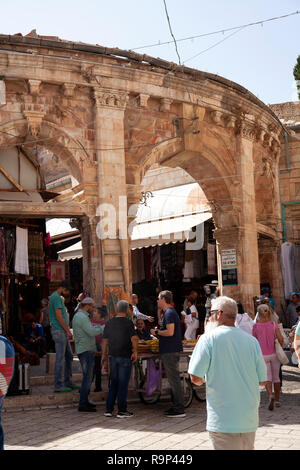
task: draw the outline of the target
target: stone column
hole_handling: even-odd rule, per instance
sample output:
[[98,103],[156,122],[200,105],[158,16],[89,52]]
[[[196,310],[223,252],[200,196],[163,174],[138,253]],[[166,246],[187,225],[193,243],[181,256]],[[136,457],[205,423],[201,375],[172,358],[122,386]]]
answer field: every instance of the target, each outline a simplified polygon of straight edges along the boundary
[[103,292],[103,267],[101,245],[96,233],[96,229],[98,221],[96,217],[90,217],[86,216],[81,218],[79,228],[81,232],[83,259],[83,288],[89,292],[92,298],[96,301],[97,305],[102,304]]
[[[130,292],[129,271],[129,257],[127,223],[127,196],[125,162],[124,123],[124,115],[127,99],[127,93],[116,90],[94,87],[95,109],[95,142],[98,165],[98,185],[99,203],[97,215],[101,215],[106,218],[110,224],[110,235],[102,240],[104,278],[104,285],[116,286],[120,285]],[[104,227],[99,225],[98,236],[103,237]]]
[[241,209],[239,219],[241,236],[239,245],[240,249],[239,262],[239,278],[241,300],[246,311],[253,312],[253,296],[260,294],[260,282],[258,252],[258,237],[256,225],[256,214],[255,191],[254,175],[253,146],[256,134],[254,124],[251,122],[241,121],[239,136],[236,137],[237,171],[240,181],[240,191]]
[[128,212],[128,216],[127,218],[129,230],[129,273],[130,291],[132,294],[132,269],[131,258],[130,235],[131,237],[130,229],[136,217],[137,212],[138,208],[142,195],[143,186],[138,184],[127,184],[127,190]]
[[284,298],[284,294],[282,290],[283,283],[282,278],[280,262],[280,247],[281,243],[280,240],[277,240],[269,238],[260,238],[258,243],[259,251],[260,273],[260,283],[270,283],[272,291],[272,295],[274,299],[275,303],[275,310],[280,317],[282,317],[283,312],[282,312],[280,299]]

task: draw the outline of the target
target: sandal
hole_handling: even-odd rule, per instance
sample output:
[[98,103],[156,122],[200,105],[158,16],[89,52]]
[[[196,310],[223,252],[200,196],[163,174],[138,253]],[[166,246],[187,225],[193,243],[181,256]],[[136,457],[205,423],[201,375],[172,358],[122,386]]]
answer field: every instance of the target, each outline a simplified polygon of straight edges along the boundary
[[281,406],[279,401],[275,401],[275,407],[279,408]]
[[272,398],[274,397],[270,398],[268,408],[271,412],[274,408],[274,398]]

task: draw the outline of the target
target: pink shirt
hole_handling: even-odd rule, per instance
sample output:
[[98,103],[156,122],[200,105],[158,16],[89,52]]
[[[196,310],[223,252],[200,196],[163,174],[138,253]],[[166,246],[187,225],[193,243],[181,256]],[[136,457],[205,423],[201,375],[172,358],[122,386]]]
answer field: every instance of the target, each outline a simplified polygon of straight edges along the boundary
[[262,353],[264,355],[270,355],[275,354],[275,347],[274,340],[275,342],[275,337],[274,324],[276,329],[278,329],[278,325],[274,322],[270,321],[263,323],[256,323],[253,325],[253,329],[252,333],[254,337],[258,340],[261,347]]

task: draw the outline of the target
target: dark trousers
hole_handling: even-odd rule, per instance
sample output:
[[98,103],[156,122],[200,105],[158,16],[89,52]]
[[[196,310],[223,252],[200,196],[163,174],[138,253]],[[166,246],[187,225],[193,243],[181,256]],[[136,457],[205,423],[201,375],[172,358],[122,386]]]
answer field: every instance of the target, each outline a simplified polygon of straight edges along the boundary
[[[93,380],[95,377],[95,387],[97,390],[101,390],[101,357],[100,355],[96,355],[95,358],[94,367]],[[96,345],[98,353],[99,352],[101,352],[101,345],[99,344]]]
[[94,353],[91,351],[86,351],[78,355],[78,359],[79,358],[82,370],[83,375],[80,390],[80,396],[79,407],[84,406],[88,404],[88,398],[93,378],[94,362]]
[[165,371],[172,391],[173,399],[173,409],[181,413],[185,412],[184,411],[184,399],[180,375],[179,368],[180,353],[166,353],[161,355],[163,366]]
[[129,381],[131,376],[132,363],[130,358],[122,357],[112,357],[112,355],[109,359],[110,369],[110,380],[109,391],[107,400],[106,405],[106,411],[112,413],[114,409],[116,398],[118,399],[118,412],[127,412],[127,398]]

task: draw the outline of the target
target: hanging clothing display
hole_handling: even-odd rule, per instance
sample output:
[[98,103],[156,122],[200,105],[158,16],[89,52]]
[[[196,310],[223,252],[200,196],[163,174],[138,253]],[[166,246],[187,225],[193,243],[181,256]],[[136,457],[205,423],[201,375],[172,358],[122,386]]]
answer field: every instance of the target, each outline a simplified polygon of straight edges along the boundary
[[7,275],[8,273],[6,258],[6,248],[5,237],[5,233],[3,228],[0,228],[0,275]]
[[45,275],[45,265],[43,243],[42,234],[35,232],[28,232],[28,251],[29,271],[31,276],[41,277]]
[[28,229],[23,229],[19,227],[16,227],[16,241],[15,264],[15,272],[20,274],[29,275],[28,252]]
[[6,262],[9,273],[13,273],[14,271],[14,260],[15,252],[16,240],[15,229],[5,229],[5,240],[6,258]]
[[281,245],[281,261],[282,271],[284,283],[284,287],[285,299],[289,299],[292,292],[296,291],[296,284],[294,272],[293,252],[294,248],[294,243],[286,242]]

